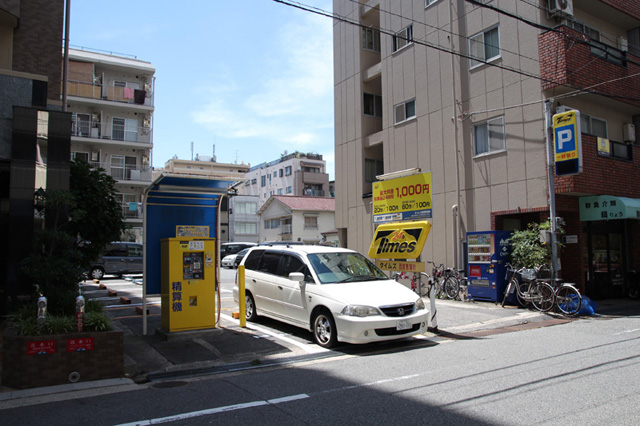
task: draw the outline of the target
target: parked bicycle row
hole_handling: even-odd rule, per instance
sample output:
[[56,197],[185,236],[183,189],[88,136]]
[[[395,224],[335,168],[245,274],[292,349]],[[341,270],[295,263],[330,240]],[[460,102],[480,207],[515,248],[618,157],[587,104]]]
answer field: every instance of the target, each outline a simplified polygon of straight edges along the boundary
[[[566,283],[561,279],[550,279],[548,272],[544,267],[515,269],[512,265],[506,264],[506,278],[507,285],[504,293],[499,299],[503,307],[507,304],[519,305],[525,307],[532,307],[542,312],[548,312],[555,308],[563,314],[574,315],[580,311],[583,298],[578,289],[572,283]],[[428,296],[432,286],[436,297],[441,299],[460,300],[467,298],[468,279],[464,274],[464,270],[449,268],[444,265],[428,261],[432,267],[431,274],[424,272],[415,272],[411,276],[405,273],[393,273],[393,279],[409,279],[411,289],[422,296]]]

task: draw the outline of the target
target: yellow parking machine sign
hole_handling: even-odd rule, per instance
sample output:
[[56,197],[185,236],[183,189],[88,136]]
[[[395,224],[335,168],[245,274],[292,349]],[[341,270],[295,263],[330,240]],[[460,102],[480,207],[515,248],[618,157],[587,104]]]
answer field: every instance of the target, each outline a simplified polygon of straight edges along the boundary
[[430,222],[426,221],[413,221],[411,222],[400,222],[384,224],[380,225],[376,230],[368,253],[370,258],[377,259],[416,259],[421,253],[431,228]]
[[555,165],[556,175],[558,176],[578,174],[582,172],[582,164],[580,114],[579,111],[573,110],[567,112],[553,115]]

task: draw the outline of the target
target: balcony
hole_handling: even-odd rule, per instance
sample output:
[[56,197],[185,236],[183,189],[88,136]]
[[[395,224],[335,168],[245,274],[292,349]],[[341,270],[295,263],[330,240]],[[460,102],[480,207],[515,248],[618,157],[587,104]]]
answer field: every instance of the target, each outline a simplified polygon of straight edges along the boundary
[[558,26],[556,31],[549,31],[540,35],[538,40],[540,55],[540,73],[543,80],[542,85],[543,90],[558,89],[564,86],[576,89],[585,89],[604,96],[613,97],[618,100],[636,106],[640,106],[640,80],[636,77],[640,70],[640,58],[627,52],[594,40],[589,40],[584,34],[565,26]]
[[151,132],[151,128],[146,126],[138,127],[127,124],[109,124],[88,120],[77,119],[72,119],[72,129],[71,136],[73,137],[97,140],[106,141],[113,141],[128,142],[124,145],[129,145],[129,142],[152,144]]
[[[138,203],[134,203],[130,203],[131,205],[121,205],[122,210],[122,214],[125,220],[142,220],[143,216],[142,212],[140,208],[138,208]],[[134,205],[135,204],[135,209],[133,205]]]
[[636,198],[640,198],[640,187],[636,183],[640,178],[640,170],[634,160],[640,151],[640,146],[616,141],[609,141],[604,145],[594,136],[582,133],[583,173],[578,175],[555,177],[555,188],[557,194],[577,195],[606,194]]
[[67,87],[67,94],[74,97],[119,103],[136,105],[150,107],[154,107],[154,95],[151,91],[113,86],[104,86],[100,84],[69,80]]
[[108,163],[94,162],[88,162],[94,168],[103,168],[107,174],[118,181],[123,181],[132,183],[139,182],[146,184],[152,180],[152,170],[149,166],[127,165],[121,166]]

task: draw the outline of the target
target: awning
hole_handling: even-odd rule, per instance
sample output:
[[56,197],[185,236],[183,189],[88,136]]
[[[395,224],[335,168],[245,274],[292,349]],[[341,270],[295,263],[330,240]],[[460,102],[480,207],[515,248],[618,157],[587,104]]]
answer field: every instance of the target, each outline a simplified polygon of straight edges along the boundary
[[640,219],[640,199],[622,197],[618,197],[606,195],[594,196],[580,197],[579,201],[580,209],[580,221],[586,221],[608,220],[621,219]]

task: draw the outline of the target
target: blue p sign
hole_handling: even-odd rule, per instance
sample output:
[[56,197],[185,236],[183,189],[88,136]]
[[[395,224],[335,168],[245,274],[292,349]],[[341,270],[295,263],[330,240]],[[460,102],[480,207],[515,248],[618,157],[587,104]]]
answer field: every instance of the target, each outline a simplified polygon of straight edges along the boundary
[[556,175],[567,175],[580,173],[582,169],[581,142],[581,136],[579,111],[572,110],[572,111],[554,115],[553,120],[555,141],[554,145],[555,155]]

